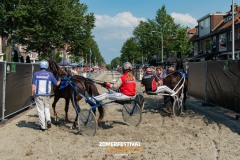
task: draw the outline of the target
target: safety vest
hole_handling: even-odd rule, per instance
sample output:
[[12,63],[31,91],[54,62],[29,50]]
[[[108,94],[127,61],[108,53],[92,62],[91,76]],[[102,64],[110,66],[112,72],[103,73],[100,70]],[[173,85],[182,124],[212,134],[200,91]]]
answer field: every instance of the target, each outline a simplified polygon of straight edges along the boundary
[[134,80],[129,80],[127,74],[124,74],[124,75],[120,77],[122,82],[122,84],[119,89],[121,90],[119,91],[125,95],[130,96],[135,96],[136,94],[136,86],[135,77]]

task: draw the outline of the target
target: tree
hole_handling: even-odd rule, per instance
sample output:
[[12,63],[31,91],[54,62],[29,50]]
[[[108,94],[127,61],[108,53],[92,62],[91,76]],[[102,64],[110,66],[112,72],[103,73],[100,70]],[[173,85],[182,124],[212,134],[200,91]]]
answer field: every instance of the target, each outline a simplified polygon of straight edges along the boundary
[[125,43],[124,43],[122,48],[121,51],[122,55],[121,53],[121,60],[122,62],[126,62],[126,61],[130,62],[134,65],[136,63],[141,63],[141,51],[138,45],[135,41],[133,37],[132,37],[128,39],[127,39]]
[[16,43],[26,46],[26,52],[31,51],[38,52],[40,57],[50,56],[50,55],[54,49],[64,49],[65,44],[70,44],[72,48],[71,54],[78,56],[80,52],[85,52],[93,46],[87,44],[89,40],[93,39],[92,30],[94,27],[95,18],[93,13],[87,14],[87,7],[85,4],[81,4],[78,0],[37,0],[25,1],[14,0],[10,1],[0,1],[0,32],[2,36],[5,33],[8,38],[9,43],[13,38]]
[[118,57],[114,58],[111,62],[111,68],[115,68],[120,65],[120,57]]
[[[161,8],[157,10],[155,19],[151,20],[150,19],[145,22],[140,22],[140,24],[134,29],[133,33],[135,42],[136,42],[141,50],[143,58],[149,62],[154,62],[155,64],[157,60],[160,61],[160,55],[162,54],[161,51],[163,50],[163,54],[165,61],[170,53],[175,54],[178,52],[182,52],[184,58],[185,57],[189,54],[191,49],[191,45],[188,41],[187,33],[185,27],[181,27],[180,25],[175,23],[173,18],[168,14],[167,14],[165,6],[162,6]],[[163,38],[163,49],[161,43]]]

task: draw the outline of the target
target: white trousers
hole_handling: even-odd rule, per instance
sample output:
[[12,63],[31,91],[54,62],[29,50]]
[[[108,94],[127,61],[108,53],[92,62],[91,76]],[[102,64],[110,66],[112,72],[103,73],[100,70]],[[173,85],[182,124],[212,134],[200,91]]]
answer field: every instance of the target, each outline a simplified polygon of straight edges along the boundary
[[107,92],[98,96],[94,97],[97,101],[101,101],[106,99],[113,100],[130,100],[135,98],[135,96],[128,96],[118,92]]
[[51,122],[50,111],[49,107],[49,103],[50,97],[48,96],[36,96],[35,99],[37,109],[37,113],[39,117],[39,122],[42,129],[47,129],[46,126],[46,122],[49,121]]
[[161,85],[163,86],[158,86],[156,91],[155,92],[159,93],[166,92],[171,94],[176,93],[174,91],[165,85]]

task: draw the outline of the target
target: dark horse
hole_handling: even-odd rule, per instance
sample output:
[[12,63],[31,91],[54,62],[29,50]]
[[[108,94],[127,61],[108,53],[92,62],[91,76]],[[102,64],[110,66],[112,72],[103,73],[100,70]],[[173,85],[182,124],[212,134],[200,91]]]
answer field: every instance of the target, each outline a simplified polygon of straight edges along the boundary
[[[179,88],[183,82],[182,79],[183,75],[185,78],[185,82],[184,80],[183,88],[180,89],[177,94],[178,98],[181,96],[182,92],[184,94],[183,97],[183,109],[186,110],[185,102],[186,102],[188,87],[188,77],[185,71],[184,70],[183,63],[181,58],[181,54],[179,51],[177,54],[177,58],[173,58],[173,57],[167,61],[171,64],[172,62],[174,65],[174,69],[175,71],[168,73],[167,71],[167,76],[165,77],[164,82],[163,84],[167,86],[172,89],[179,83],[180,84]],[[168,103],[169,99],[167,96],[164,96],[164,104],[166,105]],[[171,102],[173,103],[173,99],[174,98],[170,97]],[[176,90],[178,89],[177,87]],[[182,91],[182,90],[183,89],[183,92]]]
[[[73,88],[69,85],[62,89],[59,88],[59,86],[53,88],[54,94],[54,101],[52,105],[55,118],[56,116],[57,118],[57,113],[55,109],[56,105],[56,104],[60,98],[64,98],[66,103],[65,104],[65,119],[68,123],[68,117],[69,101],[71,100],[73,107],[74,105],[74,101],[72,97],[73,92],[75,92]],[[81,88],[75,87],[75,88],[77,91],[83,95],[85,94],[85,90],[88,94],[95,96],[99,95],[97,88],[93,82],[82,76],[81,76],[76,75],[71,77],[71,81],[73,82]],[[55,60],[51,59],[49,59],[49,66],[55,77],[57,78],[61,76],[67,76],[67,73],[63,70],[60,69]],[[102,106],[100,106],[98,107],[99,115],[98,121],[100,121],[103,119],[104,115],[104,110]],[[82,98],[81,96],[75,93],[74,94],[77,104],[76,106],[79,111],[80,109],[78,103]],[[78,119],[78,114],[77,114],[74,122],[73,126],[76,127],[77,117]],[[97,110],[93,110],[94,114],[96,111]],[[76,108],[74,107],[76,111],[77,112]]]
[[[185,76],[180,73],[184,71],[178,72],[180,71],[175,71],[171,73],[170,73],[166,76],[164,80],[163,85],[165,85],[172,89],[174,89],[175,86],[179,83],[180,85],[184,82],[181,80],[183,76]],[[182,93],[182,89],[183,89],[183,106],[184,108],[182,109],[186,109],[185,102],[186,102],[188,86],[188,80],[189,79],[185,78],[185,81],[183,85],[183,88],[179,90],[177,94],[178,97],[180,97]],[[164,104],[168,103],[167,96],[164,96]],[[173,98],[171,96],[171,102],[173,102]],[[178,89],[177,87],[176,90]]]

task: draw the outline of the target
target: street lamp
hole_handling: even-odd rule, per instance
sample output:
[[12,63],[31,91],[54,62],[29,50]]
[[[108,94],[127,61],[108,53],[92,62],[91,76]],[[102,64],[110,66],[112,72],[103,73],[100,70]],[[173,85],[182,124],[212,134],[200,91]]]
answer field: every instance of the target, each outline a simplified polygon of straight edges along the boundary
[[162,60],[162,64],[163,62],[163,36],[162,32],[154,31],[151,32],[153,33],[157,33],[161,34],[161,55],[162,59],[161,57]]
[[235,37],[234,32],[234,0],[232,0],[232,59],[235,60],[235,54],[234,51],[235,53],[235,48],[234,35]]

